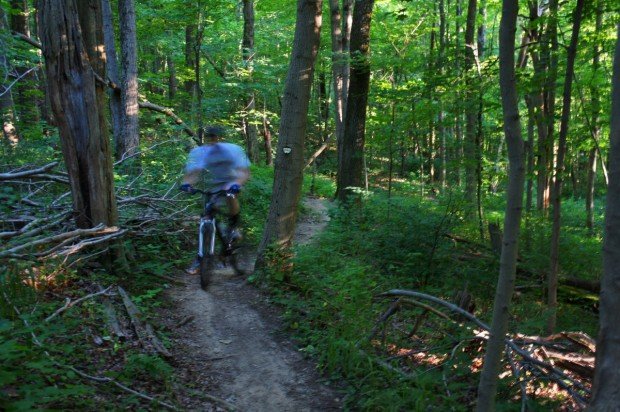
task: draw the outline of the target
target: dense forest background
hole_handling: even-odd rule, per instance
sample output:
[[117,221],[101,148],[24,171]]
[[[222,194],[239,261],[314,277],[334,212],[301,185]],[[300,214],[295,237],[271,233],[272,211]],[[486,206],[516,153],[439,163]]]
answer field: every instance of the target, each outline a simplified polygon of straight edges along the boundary
[[[371,410],[494,410],[600,410],[612,410],[620,405],[612,386],[618,376],[618,292],[617,150],[620,109],[618,34],[620,5],[610,0],[523,1],[461,0],[256,0],[147,0],[0,0],[0,113],[3,125],[0,168],[0,406],[13,410],[116,407],[187,408],[179,393],[192,398],[169,354],[174,331],[159,320],[176,275],[193,258],[198,204],[176,190],[189,149],[203,142],[202,130],[209,125],[224,125],[227,140],[243,146],[252,162],[252,177],[242,194],[244,234],[257,270],[247,279],[271,297],[300,348],[344,394],[345,408]],[[299,205],[308,196],[330,199],[330,222],[315,242],[296,246],[293,236],[297,217],[315,214]],[[132,299],[149,323],[152,348],[110,330],[110,308],[122,306]]]

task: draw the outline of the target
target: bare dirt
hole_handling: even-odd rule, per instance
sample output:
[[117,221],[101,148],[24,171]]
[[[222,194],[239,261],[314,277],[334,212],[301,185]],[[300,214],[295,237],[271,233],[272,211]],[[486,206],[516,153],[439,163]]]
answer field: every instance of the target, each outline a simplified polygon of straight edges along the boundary
[[[212,410],[233,409],[243,411],[324,411],[341,409],[340,394],[326,384],[325,378],[319,374],[313,361],[304,357],[295,345],[283,331],[278,309],[270,305],[266,297],[241,277],[235,277],[231,270],[221,270],[214,278],[207,292],[200,289],[197,276],[182,274],[179,279],[185,284],[168,289],[168,295],[171,306],[168,310],[168,326],[173,332],[174,357],[185,384],[189,381],[194,388],[194,394],[183,396],[178,401],[190,410]],[[329,219],[325,200],[309,198],[305,200],[305,208],[310,211],[299,220],[295,239],[297,244],[309,243],[323,228]],[[246,261],[254,261],[249,253]]]

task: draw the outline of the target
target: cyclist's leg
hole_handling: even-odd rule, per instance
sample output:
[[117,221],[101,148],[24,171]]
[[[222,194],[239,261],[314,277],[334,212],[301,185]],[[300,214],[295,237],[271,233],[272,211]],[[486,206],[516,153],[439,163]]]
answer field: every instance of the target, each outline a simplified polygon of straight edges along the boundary
[[242,236],[239,230],[240,218],[240,206],[239,201],[237,196],[226,197],[226,199],[228,210],[228,224],[229,232],[233,239],[234,240],[240,240]]

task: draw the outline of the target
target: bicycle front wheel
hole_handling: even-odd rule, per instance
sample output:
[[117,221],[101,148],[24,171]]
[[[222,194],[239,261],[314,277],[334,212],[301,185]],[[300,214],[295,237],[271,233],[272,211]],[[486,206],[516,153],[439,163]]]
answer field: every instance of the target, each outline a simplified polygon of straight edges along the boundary
[[213,255],[205,254],[202,258],[200,262],[200,280],[201,288],[206,291],[210,283],[215,266],[215,258]]

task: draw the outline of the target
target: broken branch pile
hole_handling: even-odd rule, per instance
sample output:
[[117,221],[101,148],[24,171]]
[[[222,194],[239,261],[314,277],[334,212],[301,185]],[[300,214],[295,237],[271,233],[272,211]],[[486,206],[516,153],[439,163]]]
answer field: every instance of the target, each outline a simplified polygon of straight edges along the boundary
[[[482,363],[483,344],[488,339],[489,327],[465,308],[431,295],[409,290],[390,290],[380,296],[391,299],[389,306],[379,318],[366,340],[390,370],[396,369],[404,376],[415,376],[430,370],[442,370],[445,390],[451,397],[449,382],[468,381],[472,379],[472,371],[480,370]],[[518,334],[505,337],[506,355],[503,376],[513,376],[521,401],[525,403],[529,397],[547,397],[561,399],[561,391],[569,396],[567,401],[573,409],[582,409],[589,399],[594,367],[595,341],[586,334],[581,332],[563,332],[548,337],[530,336]],[[470,401],[476,384],[471,381],[469,393],[463,395],[463,401]],[[429,319],[429,315],[435,315],[437,320]],[[414,312],[411,308],[417,308],[418,312]],[[474,323],[474,327],[466,325]]]

